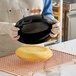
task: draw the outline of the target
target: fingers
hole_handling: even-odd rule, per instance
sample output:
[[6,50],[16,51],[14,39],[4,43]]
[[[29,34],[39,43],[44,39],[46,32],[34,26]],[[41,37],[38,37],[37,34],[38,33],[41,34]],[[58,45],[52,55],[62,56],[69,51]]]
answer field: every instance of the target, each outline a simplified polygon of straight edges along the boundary
[[55,34],[53,35],[58,34],[59,34],[60,31],[58,30],[50,30]]
[[59,22],[53,25],[52,24],[52,28],[59,28],[60,27],[60,23]]
[[18,34],[19,28],[15,27],[13,27],[12,30],[12,35],[13,37],[18,36]]
[[13,26],[12,31],[19,31],[20,29],[16,27],[14,27]]
[[54,28],[50,30],[55,34],[58,34],[60,32],[60,28]]
[[20,29],[16,27],[13,27],[12,30],[12,34],[11,32],[12,36],[13,41],[14,40],[18,40],[20,37],[18,34],[18,32]]
[[11,39],[16,40],[17,40],[21,37],[19,36],[15,36]]
[[58,34],[53,35],[55,34],[50,34],[51,37],[56,37],[57,35]]
[[18,36],[18,32],[12,32],[12,36],[14,37]]
[[60,31],[60,27],[59,23],[55,23],[57,24],[52,25],[52,29],[50,30],[56,35],[57,33],[58,35]]

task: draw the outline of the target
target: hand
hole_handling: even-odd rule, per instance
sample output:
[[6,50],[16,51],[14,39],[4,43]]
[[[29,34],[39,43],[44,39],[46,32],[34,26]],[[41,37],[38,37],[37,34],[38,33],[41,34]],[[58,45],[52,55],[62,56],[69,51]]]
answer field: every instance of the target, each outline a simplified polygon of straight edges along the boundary
[[13,27],[12,30],[12,38],[13,40],[17,40],[21,37],[18,35],[18,32],[20,29],[16,27]]
[[[60,24],[59,21],[55,19],[54,20],[56,24],[52,25],[52,29],[51,29],[52,33],[50,34],[51,37],[56,37],[60,33]],[[53,33],[53,34],[52,34]]]

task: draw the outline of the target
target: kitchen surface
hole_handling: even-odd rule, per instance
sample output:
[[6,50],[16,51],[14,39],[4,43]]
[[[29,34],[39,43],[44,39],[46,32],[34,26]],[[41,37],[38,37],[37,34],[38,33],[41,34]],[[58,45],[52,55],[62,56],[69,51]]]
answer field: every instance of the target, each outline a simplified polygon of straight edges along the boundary
[[[38,9],[36,10],[32,10],[32,11],[29,9],[32,7],[32,4],[34,2],[31,3],[27,0],[25,1],[28,3],[29,2],[31,6],[27,6],[27,3],[26,5],[25,7],[27,8],[25,11],[26,14],[29,15],[33,15],[35,12],[37,15],[38,16],[34,16],[25,17],[23,11],[23,7],[19,4],[20,8],[22,8],[22,10],[19,10],[18,4],[17,7],[18,12],[15,13],[15,9],[14,11],[11,11],[15,8],[9,8],[8,12],[8,16],[7,18],[6,14],[4,14],[6,22],[3,22],[3,19],[0,18],[0,76],[76,76],[76,0],[63,0],[63,6],[61,10],[61,4],[60,4],[62,0],[53,0],[53,12],[54,16],[58,21],[63,22],[59,24],[61,25],[60,30],[61,30],[59,34],[55,37],[50,37],[50,33],[52,33],[53,32],[49,32],[47,28],[49,28],[45,26],[49,25],[50,22],[52,26],[53,25],[53,21],[46,17],[42,16],[43,17],[39,16],[42,11],[43,10]],[[12,25],[14,25],[13,24],[21,29],[20,30],[19,32],[18,30],[18,34],[23,37],[22,37],[18,40],[13,40],[11,35],[11,31],[8,30],[11,30],[6,27]],[[11,20],[10,19],[8,24],[8,21],[7,23],[8,17],[14,21],[14,19],[18,19],[12,16],[15,16],[13,15],[19,16],[19,14],[21,14],[19,18],[21,17],[24,17],[21,19],[26,19],[22,22],[17,22],[17,24],[11,22]],[[38,34],[39,32],[41,29],[41,33],[42,31],[42,27],[44,27],[43,31],[46,33]],[[42,9],[42,8],[41,4],[37,5],[35,5],[37,7]],[[22,32],[27,32],[25,37],[24,39],[24,33]],[[28,29],[32,30],[33,31],[29,33]],[[40,28],[40,30],[38,30],[34,30],[38,28],[38,29]],[[36,26],[38,25],[41,25],[41,27]],[[38,4],[39,0],[38,0],[36,0]],[[21,4],[23,3],[23,5],[25,4],[23,1]],[[14,4],[9,5],[12,7],[13,5]],[[33,41],[38,42],[40,43],[34,43],[35,42]],[[6,3],[4,7],[3,5],[3,8],[6,6]],[[46,29],[48,32],[44,31]],[[19,2],[16,1],[16,3],[19,3]],[[1,8],[0,11],[3,11]],[[33,13],[30,14],[30,12],[33,12]],[[40,3],[42,3],[43,2],[40,0],[41,1]],[[26,27],[25,29],[25,25],[27,25]],[[36,46],[38,47],[40,48],[36,48]],[[32,28],[27,27],[29,26]],[[30,49],[30,47],[31,47],[33,48]],[[4,2],[2,0],[0,1]],[[4,9],[4,10],[8,10],[6,9]],[[33,26],[30,26],[31,24]],[[34,59],[38,58],[37,59],[37,60]],[[1,14],[0,16],[2,17]],[[8,27],[11,28],[13,27]],[[36,33],[34,34],[35,31]],[[30,43],[32,44],[27,44]],[[33,9],[34,7],[33,5]],[[37,25],[36,23],[37,21]],[[41,43],[39,42],[41,41]],[[29,48],[27,48],[28,46]],[[41,54],[40,52],[41,50]],[[61,12],[62,11],[62,14]],[[22,15],[23,13],[23,16]],[[5,28],[2,28],[3,27]],[[37,36],[34,36],[35,35]],[[61,40],[63,41],[60,41]],[[38,33],[37,32],[38,31]]]
[[[45,62],[42,62],[38,64],[37,62],[33,64],[34,63],[27,62],[26,61],[24,65],[24,63],[22,60],[21,63],[19,59],[18,61],[18,58],[14,55],[13,54],[5,57],[1,59],[0,60],[0,66],[2,70],[4,69],[4,71],[1,72],[0,75],[14,76],[19,74],[20,75],[24,75],[26,76],[29,72],[29,75],[27,76],[31,75],[32,76],[51,76],[49,75],[56,76],[68,76],[66,75],[73,76],[71,75],[75,76],[76,74],[76,69],[75,71],[76,67],[76,50],[75,52],[76,48],[75,46],[76,44],[76,39],[75,39],[73,40],[72,40],[65,42],[49,46],[48,47],[48,48],[56,50],[58,50],[58,53],[57,51],[53,51],[54,55],[51,59]],[[31,69],[27,69],[33,67],[33,70],[32,71],[26,72],[26,71]],[[38,73],[35,71],[39,71],[40,69],[40,67],[42,71]],[[5,65],[4,65],[1,63],[5,63]],[[23,68],[23,66],[25,67],[27,68]],[[44,64],[44,65],[41,64],[45,63]],[[25,65],[26,63],[28,65]],[[9,67],[10,65],[11,67],[11,68]],[[2,66],[7,66],[5,67]],[[13,65],[14,63],[14,67]],[[6,70],[7,68],[7,72]],[[35,70],[36,68],[37,70]],[[37,68],[38,66],[38,69]],[[4,72],[6,73],[3,73]]]

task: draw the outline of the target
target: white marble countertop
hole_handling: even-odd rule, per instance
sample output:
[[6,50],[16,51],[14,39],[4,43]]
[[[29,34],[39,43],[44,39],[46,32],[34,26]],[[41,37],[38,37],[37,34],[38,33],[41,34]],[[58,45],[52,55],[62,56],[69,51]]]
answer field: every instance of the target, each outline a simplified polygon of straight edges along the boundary
[[49,46],[50,49],[53,49],[63,52],[74,55],[76,55],[76,39],[75,39],[73,40],[72,40],[60,43],[53,45]]

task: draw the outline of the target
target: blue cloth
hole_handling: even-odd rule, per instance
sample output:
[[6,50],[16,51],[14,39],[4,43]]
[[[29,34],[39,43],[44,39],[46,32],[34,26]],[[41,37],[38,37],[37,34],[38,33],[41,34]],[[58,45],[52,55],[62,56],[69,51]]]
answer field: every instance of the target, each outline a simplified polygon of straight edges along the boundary
[[54,16],[52,8],[52,0],[43,0],[43,4],[44,3],[42,15],[49,16],[47,17],[54,18]]

